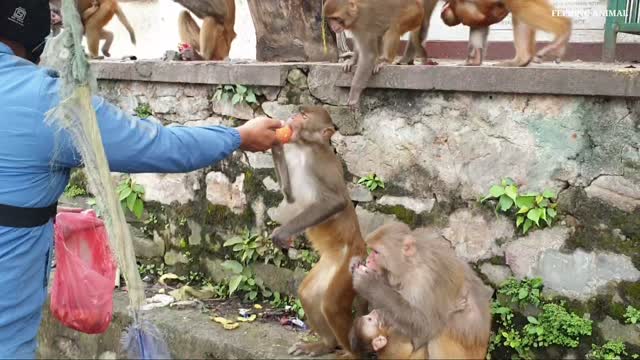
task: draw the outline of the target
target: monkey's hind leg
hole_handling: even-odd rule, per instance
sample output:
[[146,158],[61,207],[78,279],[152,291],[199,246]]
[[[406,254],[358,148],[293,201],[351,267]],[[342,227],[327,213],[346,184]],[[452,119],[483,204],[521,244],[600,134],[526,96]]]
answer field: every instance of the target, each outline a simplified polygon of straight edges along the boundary
[[114,35],[111,31],[103,30],[102,29],[100,37],[105,40],[105,41],[101,49],[102,52],[105,57],[110,57],[110,48],[112,45],[114,39]]
[[324,289],[318,289],[324,284],[318,283],[325,280],[327,270],[325,265],[326,261],[320,260],[303,281],[299,288],[298,295],[308,318],[307,322],[312,330],[316,332],[321,339],[320,341],[312,343],[297,343],[288,350],[288,354],[296,356],[301,355],[320,356],[334,352],[337,345],[337,343],[332,331],[322,311],[322,301]]
[[468,48],[469,50],[467,59],[464,66],[480,66],[483,62],[486,52],[487,40],[489,31],[489,27],[478,27],[474,28],[470,28],[469,43]]
[[353,287],[351,275],[348,268],[350,259],[345,259],[345,261],[336,272],[326,292],[324,293],[322,303],[322,312],[342,350],[341,358],[351,358],[351,350],[348,335],[353,323],[352,310],[356,293]]
[[495,64],[496,66],[513,67],[525,67],[530,63],[533,57],[533,53],[531,51],[531,40],[535,41],[535,29],[522,22],[518,21],[516,17],[513,18],[514,38],[514,43],[516,55],[513,59]]
[[206,60],[223,60],[228,54],[228,50],[226,54],[218,53],[218,50],[226,46],[224,36],[224,26],[218,22],[214,17],[207,17],[203,19],[202,28],[200,32],[200,37],[201,55]]

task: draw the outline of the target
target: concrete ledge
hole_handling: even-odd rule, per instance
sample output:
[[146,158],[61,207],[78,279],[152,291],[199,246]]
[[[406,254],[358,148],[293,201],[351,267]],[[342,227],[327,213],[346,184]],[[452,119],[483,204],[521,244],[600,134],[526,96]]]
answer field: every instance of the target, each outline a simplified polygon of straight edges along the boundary
[[[533,94],[574,95],[617,97],[640,97],[640,68],[626,68],[621,65],[593,63],[535,64],[526,68],[506,68],[493,66],[489,63],[480,67],[469,67],[459,66],[457,62],[442,62],[437,66],[388,66],[370,80],[369,87],[375,88],[416,90],[466,91],[475,92]],[[319,82],[327,84],[329,79],[338,87],[349,87],[353,74],[342,73],[340,64],[318,63],[266,63],[248,62],[240,63],[218,62],[96,61],[91,64],[99,79],[114,80],[178,83],[209,84],[239,84],[261,86],[285,86],[287,73],[293,67],[312,69]]]
[[[258,321],[248,324],[243,324],[237,329],[229,331],[209,320],[209,316],[197,310],[178,310],[166,308],[157,308],[146,312],[153,323],[159,327],[165,337],[174,359],[275,359],[294,358],[286,354],[287,350],[298,338],[297,333],[288,330],[275,323],[262,323]],[[99,358],[123,358],[120,347],[120,338],[124,329],[132,322],[126,310],[128,300],[124,292],[116,291],[114,298],[114,314],[111,326],[103,335],[88,335],[66,328],[50,315],[49,303],[45,304],[43,321],[40,329],[38,358],[94,359]]]

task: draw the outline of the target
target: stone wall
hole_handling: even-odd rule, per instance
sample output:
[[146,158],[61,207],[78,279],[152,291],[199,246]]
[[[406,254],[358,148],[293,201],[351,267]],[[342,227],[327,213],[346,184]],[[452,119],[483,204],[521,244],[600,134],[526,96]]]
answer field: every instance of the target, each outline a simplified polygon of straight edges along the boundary
[[[624,336],[631,343],[640,346],[640,329],[619,323],[620,309],[629,305],[640,307],[640,105],[634,98],[480,93],[381,89],[367,89],[362,110],[355,115],[342,105],[348,89],[328,86],[326,72],[293,66],[287,69],[283,86],[253,87],[261,105],[238,104],[212,99],[217,85],[115,80],[100,81],[101,95],[132,112],[138,105],[148,103],[158,119],[169,126],[234,125],[261,114],[283,119],[296,110],[299,104],[323,104],[331,113],[339,131],[332,141],[344,164],[346,177],[364,234],[394,218],[415,227],[438,225],[461,257],[472,264],[487,283],[497,285],[508,277],[543,277],[546,292],[580,303],[598,323],[604,338]],[[137,251],[141,262],[163,263],[176,272],[200,271],[219,282],[226,274],[220,265],[228,251],[221,244],[247,227],[254,233],[269,229],[282,197],[278,191],[270,155],[236,152],[231,158],[212,167],[186,174],[138,174],[131,177],[145,188],[146,209],[143,221],[131,220],[137,239]],[[554,190],[559,193],[559,220],[551,227],[533,230],[523,237],[513,218],[495,214],[493,208],[477,201],[504,177],[511,177],[526,191]],[[273,290],[292,294],[305,268],[287,269],[256,263],[256,271]],[[384,180],[386,187],[371,192],[356,182],[360,177],[374,173]]]

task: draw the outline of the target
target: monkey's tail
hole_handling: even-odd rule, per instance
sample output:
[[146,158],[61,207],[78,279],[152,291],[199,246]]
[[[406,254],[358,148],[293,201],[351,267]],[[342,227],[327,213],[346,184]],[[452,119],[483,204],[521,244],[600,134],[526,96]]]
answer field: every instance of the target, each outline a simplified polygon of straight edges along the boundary
[[181,42],[190,44],[195,50],[199,51],[200,47],[199,38],[200,40],[200,28],[191,15],[187,10],[182,10],[179,16],[179,31]]
[[116,15],[121,23],[125,26],[130,35],[131,42],[135,45],[136,45],[136,38],[135,33],[133,28],[129,22],[126,16],[119,5],[116,8]]

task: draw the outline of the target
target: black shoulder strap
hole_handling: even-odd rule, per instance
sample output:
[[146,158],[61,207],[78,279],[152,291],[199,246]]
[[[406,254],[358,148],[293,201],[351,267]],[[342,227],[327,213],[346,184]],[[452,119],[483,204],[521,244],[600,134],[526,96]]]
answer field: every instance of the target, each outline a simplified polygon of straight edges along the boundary
[[57,212],[57,202],[47,207],[39,208],[27,208],[8,205],[0,204],[0,226],[19,228],[30,228],[45,225],[50,219],[55,217]]

